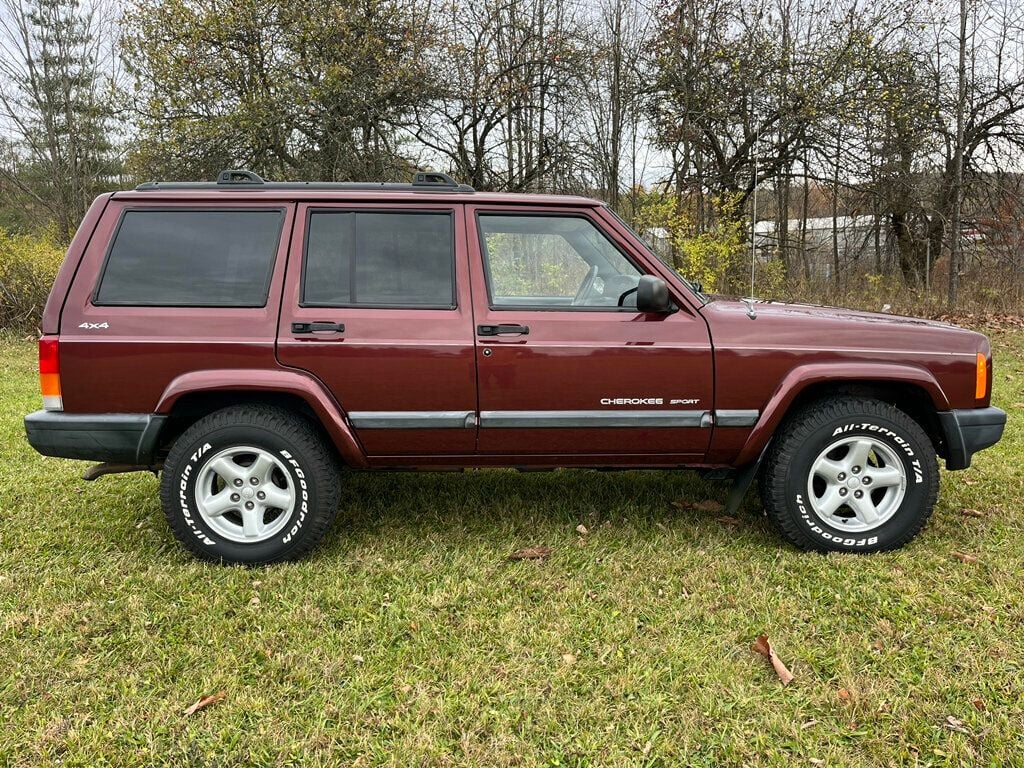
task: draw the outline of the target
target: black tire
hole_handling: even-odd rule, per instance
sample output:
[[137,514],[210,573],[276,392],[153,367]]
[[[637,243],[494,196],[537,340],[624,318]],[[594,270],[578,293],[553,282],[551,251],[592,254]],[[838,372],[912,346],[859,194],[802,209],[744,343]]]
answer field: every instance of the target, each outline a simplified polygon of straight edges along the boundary
[[[256,565],[299,559],[308,553],[321,541],[336,515],[340,489],[339,468],[332,450],[307,421],[285,410],[265,405],[247,405],[225,408],[198,420],[176,439],[165,461],[161,481],[161,502],[169,524],[176,537],[189,551],[203,559],[225,563]],[[253,542],[231,540],[210,525],[200,512],[196,496],[196,482],[206,474],[203,469],[224,451],[238,450],[243,445],[265,451],[273,459],[275,480],[294,498],[289,511],[269,509],[266,514],[272,518],[268,530],[277,527],[276,516],[284,516],[280,523],[283,527],[270,537]],[[224,515],[241,521],[241,510]],[[261,526],[267,518],[260,512]]]
[[[912,539],[923,527],[931,514],[937,497],[939,475],[934,445],[917,421],[892,405],[869,398],[844,396],[810,403],[788,418],[774,439],[761,470],[760,489],[765,510],[785,538],[801,549],[822,552],[832,551],[866,553],[897,549]],[[811,478],[811,469],[825,450],[838,441],[860,436],[869,438],[883,446],[871,454],[873,463],[891,463],[877,458],[888,448],[892,458],[900,463],[904,474],[903,495],[897,506],[898,492],[894,489],[889,506],[889,516],[868,530],[854,531],[829,522],[817,512],[809,497],[814,492],[816,504],[829,491],[828,482],[821,477]],[[845,472],[832,481],[833,492],[852,502],[851,487],[874,495],[885,503],[887,490],[858,485],[876,467],[870,466],[852,482]],[[863,522],[854,517],[853,508],[843,506],[833,514],[848,516],[841,523],[859,526]],[[852,448],[842,446],[824,456],[831,458],[838,455],[837,465]]]

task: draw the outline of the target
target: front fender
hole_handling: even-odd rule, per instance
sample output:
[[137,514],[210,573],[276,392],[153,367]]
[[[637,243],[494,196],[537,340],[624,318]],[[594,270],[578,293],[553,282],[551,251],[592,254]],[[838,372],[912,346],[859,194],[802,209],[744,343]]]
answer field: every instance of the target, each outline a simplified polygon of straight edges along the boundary
[[769,399],[735,462],[738,467],[757,460],[796,398],[810,386],[824,382],[851,383],[864,383],[893,382],[918,386],[928,394],[937,411],[945,411],[950,407],[948,398],[933,374],[926,368],[909,364],[862,362],[842,362],[838,363],[811,363],[793,368],[782,380]]
[[273,392],[298,396],[312,409],[328,433],[342,458],[349,467],[366,468],[368,464],[365,454],[349,426],[343,410],[322,384],[309,374],[296,371],[280,369],[213,369],[185,373],[172,380],[162,394],[156,409],[157,414],[169,414],[180,397],[199,392],[234,391]]

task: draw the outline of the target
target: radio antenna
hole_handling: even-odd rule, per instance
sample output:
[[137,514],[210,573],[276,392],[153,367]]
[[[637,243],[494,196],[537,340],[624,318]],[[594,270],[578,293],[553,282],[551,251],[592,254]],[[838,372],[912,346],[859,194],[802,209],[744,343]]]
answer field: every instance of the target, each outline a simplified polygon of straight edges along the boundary
[[[751,254],[750,277],[750,297],[754,298],[755,284],[756,237],[757,209],[758,171],[758,146],[759,134],[757,134],[752,146],[753,160],[753,183],[751,225]],[[754,124],[757,125],[755,118]]]

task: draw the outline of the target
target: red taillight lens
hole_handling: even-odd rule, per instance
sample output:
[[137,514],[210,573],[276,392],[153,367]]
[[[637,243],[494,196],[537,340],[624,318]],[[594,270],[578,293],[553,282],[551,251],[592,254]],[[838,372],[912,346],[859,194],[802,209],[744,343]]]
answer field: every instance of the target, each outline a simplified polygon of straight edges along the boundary
[[44,408],[48,410],[63,410],[62,399],[59,358],[59,339],[55,337],[42,337],[39,342],[39,360],[40,386],[43,399]]

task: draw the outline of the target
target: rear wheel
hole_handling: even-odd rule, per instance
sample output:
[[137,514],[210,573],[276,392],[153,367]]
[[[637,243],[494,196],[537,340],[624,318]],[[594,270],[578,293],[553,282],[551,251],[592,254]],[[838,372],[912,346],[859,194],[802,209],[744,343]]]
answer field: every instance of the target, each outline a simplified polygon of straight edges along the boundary
[[925,524],[935,504],[938,487],[938,470],[934,447],[920,425],[896,407],[873,399],[846,397],[815,402],[793,415],[775,438],[762,470],[761,491],[766,512],[789,541],[804,549],[822,551],[873,552],[898,548],[915,536]]
[[339,478],[333,455],[323,439],[301,418],[282,409],[257,405],[226,408],[197,421],[175,441],[164,465],[161,487],[161,500],[166,517],[177,538],[193,553],[205,559],[230,563],[259,564],[298,559],[318,544],[335,516],[339,491]]

